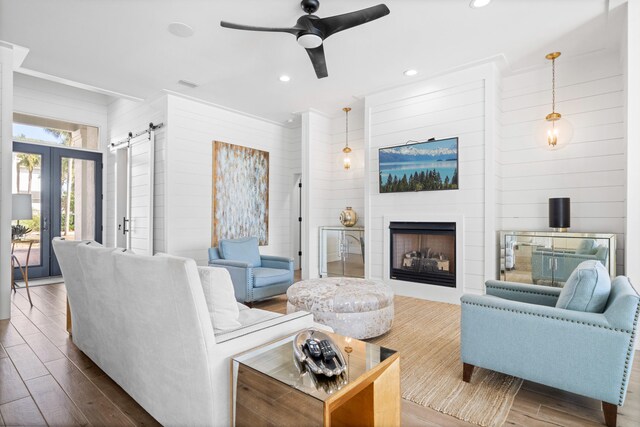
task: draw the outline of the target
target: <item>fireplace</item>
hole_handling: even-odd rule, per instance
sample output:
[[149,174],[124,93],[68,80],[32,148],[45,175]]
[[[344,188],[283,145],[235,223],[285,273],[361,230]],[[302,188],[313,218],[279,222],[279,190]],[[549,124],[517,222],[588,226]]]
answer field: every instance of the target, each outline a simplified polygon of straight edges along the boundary
[[389,226],[390,234],[390,278],[405,281],[456,288],[456,222],[390,222]]

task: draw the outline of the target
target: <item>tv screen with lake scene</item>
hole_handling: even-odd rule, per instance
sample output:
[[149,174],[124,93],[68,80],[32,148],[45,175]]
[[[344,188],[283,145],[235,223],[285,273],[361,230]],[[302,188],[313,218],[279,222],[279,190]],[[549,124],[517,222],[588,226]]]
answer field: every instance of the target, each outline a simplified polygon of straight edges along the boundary
[[379,149],[379,179],[380,193],[444,190],[458,189],[458,138],[428,141]]

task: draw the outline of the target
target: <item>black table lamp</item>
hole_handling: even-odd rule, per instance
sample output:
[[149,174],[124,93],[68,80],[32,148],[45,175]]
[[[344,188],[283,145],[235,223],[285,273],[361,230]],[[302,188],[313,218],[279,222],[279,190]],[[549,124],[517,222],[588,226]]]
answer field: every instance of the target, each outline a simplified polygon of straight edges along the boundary
[[570,226],[570,198],[549,198],[549,227],[553,228],[556,231],[565,232]]

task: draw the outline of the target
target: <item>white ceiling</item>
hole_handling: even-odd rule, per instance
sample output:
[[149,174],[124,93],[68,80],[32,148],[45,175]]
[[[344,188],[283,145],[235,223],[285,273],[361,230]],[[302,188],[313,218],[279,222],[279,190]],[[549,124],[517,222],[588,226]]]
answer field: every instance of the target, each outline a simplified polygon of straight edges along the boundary
[[[370,23],[338,33],[324,41],[329,77],[318,81],[306,53],[291,34],[248,32],[220,28],[219,20],[262,26],[292,26],[303,13],[297,0],[19,0],[0,0],[0,39],[26,47],[30,50],[22,67],[38,72],[140,98],[153,96],[163,89],[172,90],[279,122],[285,122],[293,113],[313,108],[331,115],[341,114],[341,108],[354,102],[354,97],[401,84],[498,55],[503,55],[512,70],[545,65],[544,53],[555,50],[563,51],[563,59],[616,46],[621,36],[621,14],[609,12],[609,0],[495,0],[485,8],[471,9],[467,0],[322,0],[317,16],[325,17],[361,9],[384,1],[391,11],[390,15]],[[194,27],[194,37],[180,39],[167,31],[168,24],[176,20]],[[176,84],[181,79],[199,83],[199,88],[192,89]],[[419,70],[418,76],[409,79],[401,73],[410,67]],[[277,79],[282,74],[291,75],[291,82],[284,84]]]

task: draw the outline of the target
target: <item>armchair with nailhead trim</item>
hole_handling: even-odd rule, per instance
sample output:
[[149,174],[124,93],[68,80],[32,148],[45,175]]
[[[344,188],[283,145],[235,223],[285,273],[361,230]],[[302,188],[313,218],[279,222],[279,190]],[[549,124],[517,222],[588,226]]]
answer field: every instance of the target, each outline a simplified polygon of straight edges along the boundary
[[603,312],[578,311],[555,307],[561,293],[561,288],[496,281],[486,281],[486,295],[463,295],[461,299],[461,357],[463,364],[463,380],[469,383],[475,366],[500,372],[602,401],[605,422],[608,427],[616,426],[617,407],[624,404],[634,353],[634,346],[640,309],[640,297],[627,277],[620,276],[611,281],[611,289]]

